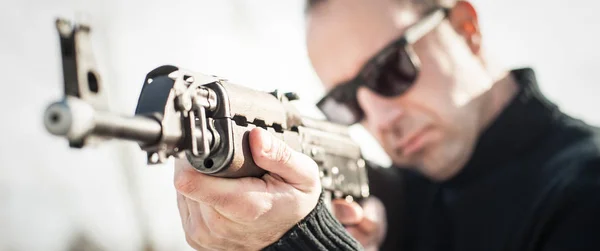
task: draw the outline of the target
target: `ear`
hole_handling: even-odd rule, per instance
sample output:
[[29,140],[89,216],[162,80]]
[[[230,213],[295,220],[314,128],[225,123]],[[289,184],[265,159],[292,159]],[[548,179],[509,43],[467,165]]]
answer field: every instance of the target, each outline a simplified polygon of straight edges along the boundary
[[466,1],[457,1],[456,5],[451,9],[449,20],[456,32],[463,37],[473,53],[477,55],[480,53],[481,47],[481,36],[480,29],[478,21],[477,13],[475,9],[472,4]]

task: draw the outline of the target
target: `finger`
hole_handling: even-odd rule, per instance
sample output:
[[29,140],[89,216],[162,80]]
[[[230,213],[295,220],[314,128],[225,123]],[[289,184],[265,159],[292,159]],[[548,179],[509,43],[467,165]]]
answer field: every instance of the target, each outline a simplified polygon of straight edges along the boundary
[[247,236],[249,235],[247,226],[238,223],[231,220],[223,215],[218,211],[205,204],[200,203],[200,209],[203,213],[202,215],[204,223],[205,223],[212,236],[222,239],[226,239],[228,243],[227,250],[239,250],[239,246],[244,246],[248,244]]
[[354,225],[355,227],[363,233],[367,235],[375,235],[378,231],[378,223],[374,222],[367,218],[363,218],[363,220],[358,224]]
[[361,204],[361,208],[363,209],[365,216],[375,222],[379,222],[384,221],[385,217],[385,207],[381,201],[377,198],[372,196],[363,201]]
[[262,128],[255,128],[250,132],[249,141],[252,155],[255,162],[258,166],[281,177],[285,182],[304,192],[309,192],[313,190],[318,181],[318,168],[315,162],[307,156],[294,150],[285,143],[272,135]]
[[263,180],[254,178],[246,178],[230,179],[210,176],[198,172],[193,169],[187,160],[176,159],[175,163],[177,170],[175,173],[174,182],[176,190],[184,196],[191,199],[207,204],[214,207],[226,207],[231,204],[241,205],[244,201],[239,200],[258,199],[262,194],[266,194],[266,184]]
[[385,208],[382,202],[378,199],[374,197],[370,197],[362,203],[362,208],[364,213],[365,219],[358,227],[365,233],[374,233],[379,239],[383,239],[385,235],[387,228],[387,222]]
[[357,227],[353,226],[349,226],[351,227],[346,227],[345,230],[354,238],[364,247],[368,246],[371,243],[369,234],[367,235]]
[[185,228],[185,226],[189,220],[190,215],[189,211],[188,206],[185,200],[185,197],[179,193],[177,193],[177,202],[178,208],[180,215],[182,226],[183,227]]
[[208,205],[200,202],[192,202],[196,205],[189,209],[196,227],[196,234],[193,235],[199,245],[210,248],[214,250],[238,250],[243,246],[237,242],[243,241],[241,237],[237,235],[240,231],[236,224],[225,217]]
[[185,232],[188,236],[188,242],[192,242],[203,250],[214,250],[219,247],[222,241],[220,238],[213,236],[204,219],[204,213],[201,207],[199,202],[191,200],[188,198],[184,198],[188,202],[190,214],[190,219],[187,227]]
[[349,202],[345,200],[341,199],[336,199],[332,201],[332,207],[334,215],[343,225],[352,225],[359,224],[363,219],[364,215],[363,210],[360,205],[355,202]]
[[186,242],[187,242],[189,246],[193,248],[194,250],[199,251],[206,251],[211,250],[207,248],[202,246],[195,242],[193,238],[191,237],[186,233],[185,234]]
[[175,182],[176,189],[186,197],[191,199],[211,206],[221,214],[230,219],[237,222],[252,222],[270,210],[272,206],[273,195],[267,189],[267,183],[265,180],[252,177],[231,179],[210,176],[198,172],[193,169],[187,161],[176,161],[176,165],[180,167],[176,173]]
[[213,250],[209,247],[215,241],[210,239],[210,232],[203,221],[202,214],[199,210],[199,206],[198,202],[192,200],[186,197],[182,196],[185,204],[189,213],[189,218],[187,222],[186,221],[184,227],[186,238],[186,240],[191,247],[197,250]]

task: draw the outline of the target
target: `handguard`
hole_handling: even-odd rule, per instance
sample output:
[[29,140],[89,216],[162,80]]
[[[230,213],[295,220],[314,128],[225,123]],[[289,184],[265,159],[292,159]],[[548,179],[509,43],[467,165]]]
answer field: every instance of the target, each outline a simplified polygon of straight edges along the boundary
[[161,66],[149,72],[145,78],[134,116],[125,116],[113,113],[108,110],[101,78],[96,69],[89,41],[90,27],[83,25],[73,25],[64,20],[57,20],[57,29],[60,36],[65,90],[64,98],[48,107],[44,115],[44,123],[50,133],[68,139],[70,147],[82,148],[91,143],[109,139],[119,139],[137,142],[142,150],[147,153],[149,164],[163,163],[169,157],[186,158],[197,171],[210,175],[229,178],[262,176],[266,171],[256,165],[252,158],[248,143],[248,132],[256,127],[261,127],[283,141],[293,149],[312,158],[318,164],[322,186],[328,198],[342,198],[359,200],[369,196],[369,190],[366,166],[358,144],[351,139],[346,126],[304,117],[290,103],[298,97],[294,93],[264,92],[237,85],[219,77],[197,73],[169,65]]

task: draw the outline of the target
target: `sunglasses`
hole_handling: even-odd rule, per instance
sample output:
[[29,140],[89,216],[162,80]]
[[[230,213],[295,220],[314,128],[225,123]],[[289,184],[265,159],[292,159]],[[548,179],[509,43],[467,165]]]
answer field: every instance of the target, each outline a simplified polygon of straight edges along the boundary
[[391,97],[398,96],[406,92],[413,84],[417,78],[420,68],[420,62],[412,47],[414,43],[433,30],[449,15],[449,9],[445,8],[437,8],[429,13],[422,19],[413,25],[409,27],[401,37],[393,41],[381,50],[365,64],[356,77],[344,83],[338,85],[323,97],[317,104],[317,106],[329,121],[336,123],[347,125],[351,125],[359,122],[364,118],[364,114],[358,102],[356,95],[358,88],[362,86],[366,87],[379,95],[386,97]]

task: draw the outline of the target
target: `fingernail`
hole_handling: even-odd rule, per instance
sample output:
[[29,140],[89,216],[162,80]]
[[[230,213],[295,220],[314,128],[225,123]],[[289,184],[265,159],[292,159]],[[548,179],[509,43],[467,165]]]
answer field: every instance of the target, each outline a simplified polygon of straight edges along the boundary
[[260,132],[261,136],[260,136],[262,143],[263,152],[268,154],[271,151],[272,147],[272,140],[271,136],[268,132],[263,129],[260,129]]

